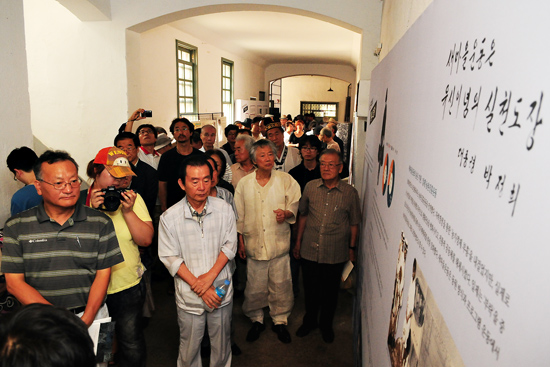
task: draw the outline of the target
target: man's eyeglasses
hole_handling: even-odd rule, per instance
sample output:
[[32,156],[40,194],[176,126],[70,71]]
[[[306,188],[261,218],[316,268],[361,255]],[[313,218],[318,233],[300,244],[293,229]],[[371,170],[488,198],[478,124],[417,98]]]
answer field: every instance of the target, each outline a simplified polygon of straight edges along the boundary
[[154,134],[152,130],[148,129],[143,129],[139,131],[138,135],[150,134]]
[[331,169],[335,169],[333,168],[337,167],[341,165],[341,163],[336,164],[332,163],[320,162],[320,167],[327,167]]
[[73,188],[76,188],[80,186],[82,181],[79,177],[78,179],[75,179],[68,182],[59,182],[53,183],[47,182],[43,180],[38,180],[38,181],[46,183],[53,186],[55,190],[61,190],[65,189],[66,186],[69,185]]
[[317,148],[315,147],[302,147],[302,150],[309,151],[317,151]]
[[187,127],[184,127],[180,128],[176,128],[175,127],[174,132],[180,132],[187,131],[190,129]]

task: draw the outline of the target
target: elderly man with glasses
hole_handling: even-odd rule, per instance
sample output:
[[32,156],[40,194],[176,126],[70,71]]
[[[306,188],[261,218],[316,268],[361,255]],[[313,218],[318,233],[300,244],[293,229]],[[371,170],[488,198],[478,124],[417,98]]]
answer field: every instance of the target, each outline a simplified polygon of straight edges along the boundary
[[321,178],[309,182],[305,187],[299,206],[298,231],[296,243],[294,250],[294,257],[302,259],[302,265],[306,311],[302,325],[295,334],[300,337],[304,337],[319,326],[323,340],[327,343],[332,343],[334,339],[334,333],[332,325],[337,303],[340,281],[344,265],[350,260],[355,262],[356,243],[361,216],[357,190],[350,185],[340,180],[339,174],[342,170],[342,160],[339,152],[329,149],[322,152],[319,159],[321,174]]

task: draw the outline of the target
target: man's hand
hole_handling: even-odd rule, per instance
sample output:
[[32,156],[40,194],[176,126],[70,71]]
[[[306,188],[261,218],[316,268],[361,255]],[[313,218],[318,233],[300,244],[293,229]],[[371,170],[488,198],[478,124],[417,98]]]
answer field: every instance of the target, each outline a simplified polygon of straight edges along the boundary
[[221,305],[221,299],[217,294],[215,291],[214,287],[210,287],[201,298],[202,298],[206,305],[211,308],[216,309]]
[[243,259],[246,259],[246,254],[244,242],[243,243],[239,242],[238,247],[238,252],[239,256]]
[[145,110],[141,108],[133,112],[128,121],[135,121],[144,119],[147,117],[144,117],[141,115]]
[[349,260],[353,262],[355,262],[356,258],[355,250],[350,248],[349,251]]
[[300,253],[301,244],[300,242],[296,242],[293,251],[293,256],[297,259],[299,260],[301,258]]
[[213,283],[215,279],[215,275],[213,278],[211,274],[207,273],[206,273],[201,275],[197,278],[195,283],[191,286],[191,290],[192,290],[200,297],[201,297],[207,292],[209,288],[211,288]]
[[276,214],[276,217],[277,223],[281,224],[282,223],[286,220],[287,214],[285,210],[281,209],[277,209],[272,211]]

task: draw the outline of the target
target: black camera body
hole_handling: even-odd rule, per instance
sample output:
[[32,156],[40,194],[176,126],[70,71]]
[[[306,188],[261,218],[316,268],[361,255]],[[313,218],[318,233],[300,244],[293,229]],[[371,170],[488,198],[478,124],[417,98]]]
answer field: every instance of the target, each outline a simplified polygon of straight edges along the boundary
[[105,193],[104,198],[104,203],[103,203],[104,210],[112,212],[117,210],[120,205],[122,198],[122,193],[128,190],[124,188],[117,189],[115,186],[110,186],[100,191]]

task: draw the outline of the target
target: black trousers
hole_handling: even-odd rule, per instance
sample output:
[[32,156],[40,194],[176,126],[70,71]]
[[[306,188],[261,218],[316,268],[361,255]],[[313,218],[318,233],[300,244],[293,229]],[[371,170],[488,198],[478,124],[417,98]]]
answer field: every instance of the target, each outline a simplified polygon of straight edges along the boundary
[[343,268],[346,262],[335,264],[324,264],[302,259],[302,265],[306,313],[302,323],[311,327],[319,326],[321,330],[332,330],[332,325],[335,313]]

